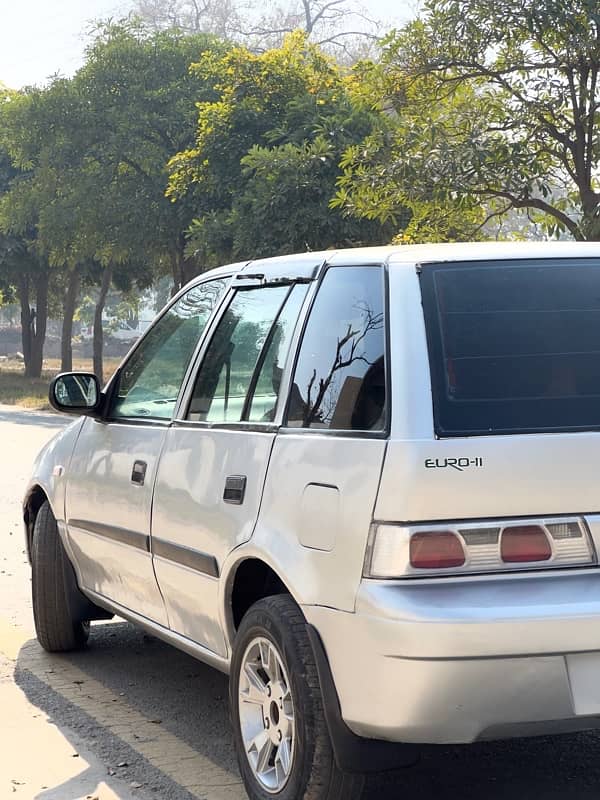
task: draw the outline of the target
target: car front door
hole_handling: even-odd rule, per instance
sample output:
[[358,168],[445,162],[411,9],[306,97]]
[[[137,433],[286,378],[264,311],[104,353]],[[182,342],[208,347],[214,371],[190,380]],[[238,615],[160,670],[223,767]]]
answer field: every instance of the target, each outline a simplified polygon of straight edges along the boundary
[[150,329],[120,369],[111,388],[111,405],[106,419],[86,419],[75,447],[67,479],[66,502],[67,529],[81,583],[84,588],[166,626],[168,622],[164,605],[154,574],[150,549],[150,521],[152,494],[158,460],[186,370],[210,316],[224,294],[229,279],[220,277],[196,285],[177,298]]
[[274,423],[281,376],[290,348],[291,339],[307,292],[307,284],[291,281],[274,285],[248,286],[235,290],[200,359],[201,365],[181,411],[167,433],[156,482],[152,518],[152,545],[156,575],[166,605],[172,630],[225,657],[226,647],[218,611],[219,575],[224,560],[235,547],[251,537],[257,516],[271,450],[276,432]]

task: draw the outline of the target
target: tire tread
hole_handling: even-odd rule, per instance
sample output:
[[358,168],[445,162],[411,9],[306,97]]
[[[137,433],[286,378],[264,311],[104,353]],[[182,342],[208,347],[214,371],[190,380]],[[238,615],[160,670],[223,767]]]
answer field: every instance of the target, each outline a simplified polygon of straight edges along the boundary
[[63,652],[82,648],[86,643],[88,636],[82,621],[73,619],[69,606],[67,590],[65,583],[65,572],[69,564],[58,531],[55,518],[47,500],[39,509],[35,522],[32,549],[32,599],[35,627],[38,640],[43,648],[49,652]]

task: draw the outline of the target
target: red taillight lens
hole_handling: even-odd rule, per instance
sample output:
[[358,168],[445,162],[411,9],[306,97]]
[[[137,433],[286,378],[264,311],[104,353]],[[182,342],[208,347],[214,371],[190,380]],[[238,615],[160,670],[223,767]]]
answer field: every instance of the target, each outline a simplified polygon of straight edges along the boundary
[[550,543],[545,532],[541,527],[533,525],[525,525],[523,526],[512,526],[503,530],[501,537],[501,559],[506,563],[530,562],[545,561],[551,559],[552,551]]
[[412,567],[423,569],[437,569],[463,566],[465,562],[465,556],[463,546],[458,536],[450,531],[432,531],[434,532],[415,533],[410,539],[410,563]]

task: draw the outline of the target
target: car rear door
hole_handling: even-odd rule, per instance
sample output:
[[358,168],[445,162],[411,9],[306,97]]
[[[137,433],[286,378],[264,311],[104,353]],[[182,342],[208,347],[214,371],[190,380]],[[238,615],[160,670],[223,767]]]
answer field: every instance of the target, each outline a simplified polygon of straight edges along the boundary
[[111,407],[106,420],[86,419],[76,444],[67,478],[66,511],[68,533],[82,587],[166,626],[167,616],[154,574],[150,550],[150,525],[151,503],[157,464],[187,366],[209,319],[226,289],[228,279],[223,277],[203,282],[182,293],[156,322],[120,369],[112,389]]
[[237,546],[251,538],[259,509],[266,473],[276,431],[274,423],[281,376],[288,356],[291,339],[317,263],[299,264],[283,261],[283,274],[257,274],[252,264],[252,276],[241,274],[199,360],[201,365],[167,434],[156,482],[152,518],[152,547],[156,576],[166,605],[172,630],[221,655],[227,655],[218,605],[220,571],[225,558]]
[[347,264],[341,254],[323,272],[300,341],[294,367],[290,370],[288,404],[273,449],[253,545],[268,554],[271,563],[301,605],[316,605],[354,611],[356,591],[361,578],[370,527],[387,443],[390,407],[389,366],[386,351],[385,269],[376,256],[374,262]]

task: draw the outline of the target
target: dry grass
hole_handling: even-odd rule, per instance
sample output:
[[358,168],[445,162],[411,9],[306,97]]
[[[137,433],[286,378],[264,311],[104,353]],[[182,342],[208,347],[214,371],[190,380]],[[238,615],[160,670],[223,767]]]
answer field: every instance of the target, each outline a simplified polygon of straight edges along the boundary
[[[48,387],[52,378],[60,372],[60,359],[45,359],[41,379],[28,378],[24,377],[24,365],[16,360],[12,360],[0,362],[0,403],[24,407],[35,410],[45,410],[49,408],[48,397]],[[73,369],[77,371],[92,371],[92,364],[91,359],[73,359]],[[109,378],[120,362],[120,359],[114,359],[106,358],[104,362],[105,381]]]

